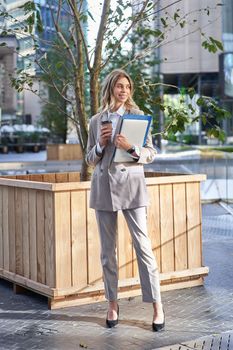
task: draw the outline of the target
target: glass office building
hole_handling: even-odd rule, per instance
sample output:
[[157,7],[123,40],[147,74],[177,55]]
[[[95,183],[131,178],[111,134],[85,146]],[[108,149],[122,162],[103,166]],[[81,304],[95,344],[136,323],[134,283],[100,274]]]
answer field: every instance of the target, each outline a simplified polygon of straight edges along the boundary
[[[36,29],[35,25],[31,33],[38,39],[38,45],[35,49],[35,43],[31,35],[24,30],[26,17],[24,11],[21,6],[29,0],[2,0],[1,2],[3,7],[15,21],[10,18],[1,23],[1,27],[5,26],[7,28],[12,30],[16,29],[16,36],[18,44],[18,55],[17,68],[25,70],[29,74],[38,76],[40,75],[40,71],[38,67],[35,63],[35,57],[39,57],[49,50],[52,42],[57,37],[51,11],[56,19],[56,15],[58,6],[58,1],[54,0],[33,0],[38,6],[44,30],[40,34]],[[65,2],[64,1],[60,13],[60,24],[65,33],[67,31],[72,21],[72,19]],[[25,97],[24,90],[17,95],[17,115],[23,119],[26,114],[32,112],[27,112],[27,106],[25,109]],[[83,8],[87,8],[87,1],[83,0]],[[34,113],[36,118],[40,116],[40,110]]]

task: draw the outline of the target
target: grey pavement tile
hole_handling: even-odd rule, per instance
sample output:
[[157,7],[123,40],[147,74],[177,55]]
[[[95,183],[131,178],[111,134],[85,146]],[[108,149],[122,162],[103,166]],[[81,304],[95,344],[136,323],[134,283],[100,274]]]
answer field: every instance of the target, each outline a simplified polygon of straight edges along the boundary
[[226,214],[226,210],[219,204],[217,202],[215,203],[207,204],[203,204],[202,207],[202,215],[203,217],[208,216],[208,217],[213,216],[217,216]]
[[204,337],[187,342],[177,344],[165,347],[160,348],[156,348],[156,349],[167,350],[185,350],[189,349],[206,350],[232,350],[233,348],[233,332],[223,332],[225,333],[218,334],[214,334],[210,336]]

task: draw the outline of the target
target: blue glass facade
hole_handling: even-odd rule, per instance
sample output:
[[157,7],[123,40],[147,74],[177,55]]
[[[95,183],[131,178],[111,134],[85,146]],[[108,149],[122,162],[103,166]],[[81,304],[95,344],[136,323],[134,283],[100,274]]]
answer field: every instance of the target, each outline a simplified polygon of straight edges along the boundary
[[[56,33],[54,24],[51,12],[52,10],[54,18],[56,18],[58,6],[56,1],[52,0],[48,1],[40,0],[34,1],[39,5],[41,17],[44,29],[43,33],[37,33],[41,39],[40,44],[40,48],[42,51],[46,51],[49,47],[56,36],[55,35]],[[64,4],[61,9],[60,12],[60,19],[59,23],[62,23],[62,29],[64,30],[68,29],[69,26],[71,22],[71,17],[67,8],[67,4]]]
[[232,0],[224,0],[224,6],[222,6],[222,26],[223,36],[224,50],[227,51],[233,51],[233,4]]

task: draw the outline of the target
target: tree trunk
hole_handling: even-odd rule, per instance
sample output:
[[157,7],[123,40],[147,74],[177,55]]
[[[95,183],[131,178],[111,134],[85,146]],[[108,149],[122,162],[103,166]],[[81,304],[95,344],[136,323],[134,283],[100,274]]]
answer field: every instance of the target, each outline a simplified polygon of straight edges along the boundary
[[91,114],[92,116],[96,114],[98,112],[99,104],[99,71],[96,71],[92,73],[90,79],[90,91],[91,109]]
[[84,157],[82,162],[81,173],[80,172],[81,179],[79,180],[84,181],[90,181],[93,170],[93,167],[88,165],[85,160],[85,157]]

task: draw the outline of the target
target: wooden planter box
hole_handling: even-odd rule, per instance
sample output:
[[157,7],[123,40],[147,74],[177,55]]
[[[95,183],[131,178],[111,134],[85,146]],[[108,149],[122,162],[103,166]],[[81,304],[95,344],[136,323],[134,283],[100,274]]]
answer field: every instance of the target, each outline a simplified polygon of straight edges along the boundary
[[[13,282],[16,292],[22,287],[35,291],[48,297],[49,308],[55,308],[104,300],[104,291],[100,261],[99,240],[94,210],[88,208],[88,203],[90,188],[90,182],[79,182],[79,173],[59,173],[55,174],[25,175],[0,178],[0,276]],[[150,201],[150,206],[148,210],[148,226],[154,253],[157,259],[161,274],[161,289],[165,290],[195,286],[203,284],[203,278],[208,272],[208,268],[202,266],[202,243],[200,195],[200,181],[205,180],[205,175],[173,175],[150,173],[150,177],[146,178]],[[136,259],[127,227],[122,214],[120,212],[118,224],[119,297],[135,296],[141,294]]]
[[69,160],[79,160],[83,158],[81,148],[82,147],[78,144],[50,144],[48,145],[47,146],[47,160],[58,160],[62,161]]

